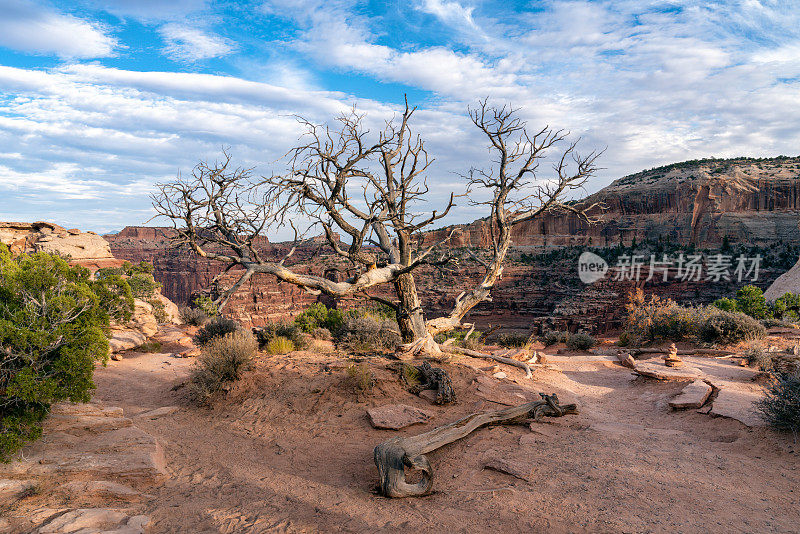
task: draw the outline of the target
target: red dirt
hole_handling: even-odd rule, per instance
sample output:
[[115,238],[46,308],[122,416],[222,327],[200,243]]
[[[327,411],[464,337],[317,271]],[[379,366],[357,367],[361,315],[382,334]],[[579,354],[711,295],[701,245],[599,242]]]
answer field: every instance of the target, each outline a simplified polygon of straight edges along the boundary
[[[450,407],[433,406],[404,390],[388,359],[368,359],[378,381],[371,394],[357,396],[347,378],[345,357],[296,353],[287,356],[263,357],[246,377],[212,409],[193,407],[182,390],[171,391],[171,387],[185,379],[192,362],[153,354],[131,355],[96,372],[97,397],[110,404],[124,407],[127,416],[160,406],[179,404],[182,409],[168,416],[136,423],[162,441],[171,478],[153,493],[146,512],[152,516],[150,532],[538,532],[708,532],[796,532],[800,521],[800,457],[791,438],[763,428],[751,429],[736,421],[688,412],[671,412],[666,403],[685,385],[634,378],[627,369],[608,362],[558,364],[564,372],[539,370],[527,381],[517,369],[502,367],[520,385],[535,392],[557,392],[562,403],[577,403],[581,413],[535,425],[535,432],[524,426],[485,428],[428,456],[435,470],[434,494],[420,499],[390,500],[373,493],[378,478],[371,454],[375,445],[394,436],[421,433],[476,410],[502,407],[478,397],[473,379],[486,362],[467,358],[444,366],[450,371],[460,402]],[[365,408],[397,402],[423,408],[437,414],[429,423],[396,431],[372,429]],[[484,467],[487,460],[498,456],[534,468],[530,483]]]

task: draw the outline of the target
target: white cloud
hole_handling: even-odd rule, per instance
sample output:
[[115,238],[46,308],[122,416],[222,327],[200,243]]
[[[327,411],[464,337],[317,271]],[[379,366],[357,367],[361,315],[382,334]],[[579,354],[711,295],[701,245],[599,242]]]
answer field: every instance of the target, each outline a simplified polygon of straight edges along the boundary
[[231,41],[220,36],[207,33],[201,30],[187,25],[175,23],[168,23],[160,28],[159,32],[167,43],[162,52],[171,58],[179,61],[192,62],[229,55],[235,50],[235,46]]
[[425,12],[435,16],[441,20],[446,24],[454,26],[465,26],[473,29],[478,28],[472,16],[475,7],[466,7],[455,1],[451,0],[424,0],[419,4],[419,9]]
[[208,4],[208,0],[92,0],[93,4],[108,12],[121,17],[131,17],[148,22],[167,20],[175,20],[206,9]]
[[117,45],[117,41],[107,34],[106,30],[100,25],[42,7],[26,0],[4,0],[0,5],[0,46],[27,53],[57,56],[63,58],[95,58],[112,56]]

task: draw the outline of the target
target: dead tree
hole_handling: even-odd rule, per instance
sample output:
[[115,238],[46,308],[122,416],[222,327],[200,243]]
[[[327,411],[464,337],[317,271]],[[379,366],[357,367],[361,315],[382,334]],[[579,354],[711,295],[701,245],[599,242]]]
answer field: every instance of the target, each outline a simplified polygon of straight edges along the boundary
[[[374,460],[380,476],[380,492],[383,496],[396,498],[425,495],[432,489],[433,470],[428,460],[424,455],[466,436],[477,429],[487,425],[514,424],[524,422],[529,419],[538,419],[543,416],[557,417],[578,412],[575,404],[560,406],[556,395],[540,394],[543,399],[492,412],[474,413],[454,422],[416,436],[393,438],[374,447]],[[421,471],[422,477],[418,483],[410,484],[405,481],[405,467]]]
[[[244,270],[238,281],[216,298],[219,307],[255,273],[269,274],[312,292],[337,297],[361,296],[393,307],[408,354],[440,351],[432,335],[459,327],[463,318],[475,305],[489,298],[490,291],[502,273],[502,265],[511,244],[511,227],[547,212],[564,209],[586,218],[586,210],[565,202],[569,192],[581,187],[594,172],[597,154],[577,157],[574,142],[565,149],[551,181],[540,182],[535,173],[546,151],[565,140],[565,133],[545,128],[531,136],[512,108],[492,108],[484,101],[470,113],[473,122],[487,137],[496,156],[493,171],[472,170],[466,177],[469,190],[482,189],[492,199],[472,201],[488,207],[492,241],[489,260],[472,255],[486,270],[478,286],[459,295],[450,314],[426,321],[414,278],[414,271],[424,264],[444,265],[451,260],[444,246],[455,230],[437,242],[424,233],[451,211],[457,198],[453,193],[440,209],[420,214],[419,209],[429,192],[424,176],[431,163],[422,138],[412,133],[409,122],[416,109],[407,105],[399,119],[388,121],[377,136],[371,136],[356,109],[337,118],[338,128],[319,126],[301,119],[306,131],[302,144],[289,151],[289,171],[284,174],[255,179],[248,169],[232,168],[228,153],[219,164],[198,164],[191,177],[160,185],[152,201],[158,214],[171,220],[176,230],[176,246],[186,246],[200,256],[225,262],[228,270],[236,266]],[[305,234],[317,228],[331,252],[349,264],[351,277],[335,282],[317,274],[304,274],[286,263]],[[255,245],[259,236],[289,225],[295,230],[295,245],[282,260],[262,258]],[[369,289],[380,284],[393,284],[396,299],[388,300],[370,294]],[[296,221],[306,221],[307,229],[302,233]],[[576,165],[574,172],[568,172],[570,158]]]

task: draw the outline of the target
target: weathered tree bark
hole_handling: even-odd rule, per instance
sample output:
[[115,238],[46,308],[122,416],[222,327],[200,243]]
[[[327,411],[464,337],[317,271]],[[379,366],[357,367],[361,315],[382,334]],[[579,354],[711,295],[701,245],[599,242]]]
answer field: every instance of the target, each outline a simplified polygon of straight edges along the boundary
[[406,343],[410,343],[418,339],[426,337],[427,333],[425,321],[422,310],[413,275],[410,273],[406,273],[399,276],[394,282],[394,286],[399,303],[396,315],[402,339]]
[[[560,406],[556,395],[541,394],[542,400],[491,412],[474,413],[454,422],[417,436],[393,438],[374,447],[374,460],[380,476],[380,493],[386,497],[397,498],[426,495],[432,489],[433,470],[425,454],[458,440],[481,427],[489,425],[520,423],[530,418],[537,419],[543,416],[557,417],[578,412],[575,404]],[[423,478],[416,484],[407,483],[405,477],[405,467],[420,470]]]
[[440,368],[434,368],[427,362],[423,362],[422,365],[415,367],[421,376],[421,383],[410,388],[410,392],[417,395],[423,390],[436,389],[436,395],[435,404],[439,405],[452,403],[456,401],[456,395],[449,374],[444,370]]

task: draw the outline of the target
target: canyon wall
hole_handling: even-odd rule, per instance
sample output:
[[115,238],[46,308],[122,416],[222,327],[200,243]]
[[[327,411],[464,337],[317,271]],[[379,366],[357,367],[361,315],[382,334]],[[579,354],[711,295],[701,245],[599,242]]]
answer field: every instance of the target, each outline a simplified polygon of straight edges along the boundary
[[[468,317],[482,327],[499,324],[515,328],[556,326],[601,331],[617,327],[621,318],[625,293],[637,284],[630,281],[613,281],[611,277],[591,285],[581,284],[577,274],[577,254],[554,255],[549,252],[561,250],[579,251],[588,247],[612,247],[647,242],[670,243],[674,250],[691,247],[717,249],[724,245],[740,243],[767,252],[779,246],[795,260],[800,246],[800,158],[709,160],[675,164],[624,177],[585,199],[585,204],[602,203],[604,208],[592,210],[599,222],[591,226],[571,215],[551,214],[514,228],[514,246],[502,280],[492,292],[492,301],[480,304]],[[172,229],[129,227],[117,234],[106,236],[116,257],[136,261],[152,261],[165,295],[178,303],[188,303],[192,294],[209,285],[225,266],[168,247]],[[226,312],[251,325],[291,317],[318,298],[298,288],[266,275],[256,275],[230,300]],[[477,262],[462,261],[455,270],[439,271],[425,266],[414,274],[429,318],[448,311],[459,292],[479,280],[481,272]],[[710,302],[719,297],[730,295],[744,282],[639,282],[647,291],[687,302]],[[489,245],[489,229],[485,219],[457,226],[448,245],[454,248],[471,247],[479,251]],[[338,264],[333,257],[312,259],[317,245],[300,247],[292,259],[299,269],[319,273]],[[757,285],[765,288],[788,267],[775,261],[763,267]],[[265,258],[282,258],[289,245],[264,241],[257,246]],[[447,227],[425,234],[428,242],[440,241],[455,228]],[[223,275],[218,282],[224,286],[232,284],[238,275],[235,271]],[[337,303],[344,308],[359,305],[351,300]]]

